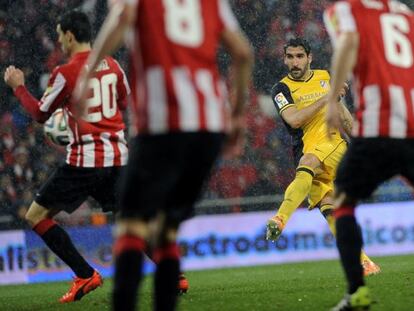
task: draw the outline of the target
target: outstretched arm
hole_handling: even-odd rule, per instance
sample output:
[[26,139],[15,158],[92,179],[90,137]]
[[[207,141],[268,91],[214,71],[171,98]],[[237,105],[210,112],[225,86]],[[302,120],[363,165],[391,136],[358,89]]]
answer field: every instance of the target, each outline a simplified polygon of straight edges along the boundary
[[41,123],[46,121],[50,114],[41,111],[39,101],[26,89],[25,84],[24,73],[19,69],[13,66],[9,66],[6,70],[4,76],[4,81],[9,87],[13,89],[14,94],[19,100],[22,104],[25,109],[31,116],[35,120]]

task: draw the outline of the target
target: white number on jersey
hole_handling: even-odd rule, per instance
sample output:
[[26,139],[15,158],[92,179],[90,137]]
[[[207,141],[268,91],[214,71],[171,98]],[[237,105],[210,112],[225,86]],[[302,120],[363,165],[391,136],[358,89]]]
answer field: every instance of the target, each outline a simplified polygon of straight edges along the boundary
[[204,37],[203,21],[201,11],[200,0],[163,0],[165,11],[165,28],[168,38],[173,42],[184,46],[193,47],[198,47],[202,44]]
[[413,64],[413,52],[411,43],[407,37],[410,31],[410,26],[405,16],[385,13],[380,16],[380,20],[382,31],[386,59],[392,65],[404,68],[410,68]]
[[[117,76],[114,72],[101,77],[101,81],[97,78],[93,78],[88,81],[89,88],[91,89],[93,94],[92,97],[87,99],[86,103],[88,111],[88,114],[84,117],[85,121],[92,123],[96,123],[101,121],[103,117],[109,119],[116,115],[117,109],[116,97],[117,93],[116,89],[117,81]],[[101,109],[97,111],[91,111],[91,108],[95,108],[97,107],[101,107]]]

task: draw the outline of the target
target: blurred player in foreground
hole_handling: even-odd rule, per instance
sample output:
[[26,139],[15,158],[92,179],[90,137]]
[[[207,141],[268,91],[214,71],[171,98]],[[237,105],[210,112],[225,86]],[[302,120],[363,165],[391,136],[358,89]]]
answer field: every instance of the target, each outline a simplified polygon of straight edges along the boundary
[[[325,122],[325,115],[327,100],[327,96],[330,86],[330,74],[325,70],[314,70],[310,68],[312,60],[311,48],[307,41],[300,38],[289,40],[284,49],[284,61],[289,71],[288,75],[275,85],[272,90],[272,96],[275,106],[292,137],[295,162],[297,166],[295,178],[286,190],[284,199],[277,212],[267,223],[267,239],[272,240],[278,239],[291,216],[308,195],[309,209],[318,208],[327,221],[331,232],[336,235],[333,214],[333,202],[334,182],[337,166],[346,149],[346,141],[341,137],[341,133],[337,130],[331,130],[332,140],[328,139]],[[340,103],[338,114],[345,129],[345,135],[349,135],[352,128],[352,116],[344,105]],[[366,254],[362,252],[361,261],[366,275],[376,274],[381,270],[376,264],[372,262]],[[345,96],[346,87],[342,87],[339,96]]]
[[351,143],[339,166],[336,181],[336,209],[334,213],[336,220],[337,244],[348,285],[348,292],[333,310],[368,310],[372,303],[369,289],[365,286],[362,269],[359,259],[363,242],[361,231],[355,219],[355,206],[359,200],[369,197],[379,184],[392,177],[399,174],[407,178],[410,183],[414,184],[414,104],[413,100],[414,88],[414,60],[412,44],[414,40],[414,16],[412,11],[405,5],[397,1],[370,1],[353,0],[338,2],[325,11],[325,22],[334,43],[334,54],[332,58],[332,86],[328,96],[327,125],[328,133],[342,127],[338,114],[338,104],[336,100],[343,84],[352,72],[355,88],[356,124],[354,128]]
[[121,169],[127,163],[128,151],[124,133],[125,126],[120,111],[126,108],[126,97],[130,91],[124,72],[113,58],[107,57],[101,61],[91,77],[88,87],[91,97],[86,100],[87,113],[82,121],[73,117],[77,104],[72,95],[78,75],[89,55],[91,47],[91,27],[87,15],[77,11],[72,11],[63,15],[58,22],[57,27],[58,40],[64,53],[70,58],[67,64],[56,67],[50,77],[48,86],[41,100],[36,100],[24,86],[24,73],[13,66],[8,67],[3,78],[13,90],[15,95],[34,120],[43,124],[56,109],[63,108],[70,140],[66,148],[67,152],[66,163],[56,168],[37,194],[25,217],[29,224],[55,254],[72,269],[76,276],[70,289],[59,301],[63,303],[72,302],[80,299],[89,292],[102,285],[103,281],[99,273],[90,266],[76,249],[67,233],[52,218],[62,210],[70,213],[76,210],[90,195],[97,200],[104,211],[113,211],[119,198],[116,185]]
[[[150,244],[154,246],[154,258],[157,265],[154,277],[154,310],[174,310],[176,305],[177,287],[179,267],[179,252],[176,240],[178,227],[182,221],[193,214],[193,206],[216,158],[219,154],[228,132],[227,151],[237,151],[242,147],[244,128],[244,107],[251,69],[252,55],[250,46],[241,32],[227,0],[125,0],[116,2],[103,26],[88,62],[89,70],[93,69],[106,54],[114,51],[122,43],[125,33],[130,40],[129,45],[131,56],[130,72],[132,76],[134,108],[138,133],[134,141],[126,177],[123,183],[123,192],[120,217],[117,226],[117,239],[114,250],[116,256],[113,298],[113,309],[125,311],[135,310],[137,290],[142,276],[142,264],[143,252],[148,248],[148,237],[154,237]],[[221,41],[232,57],[233,106],[229,107],[225,85],[219,75],[216,59],[216,54]],[[80,98],[84,97],[83,88],[91,72],[86,72],[84,78],[78,82]],[[148,225],[155,222],[155,226]]]

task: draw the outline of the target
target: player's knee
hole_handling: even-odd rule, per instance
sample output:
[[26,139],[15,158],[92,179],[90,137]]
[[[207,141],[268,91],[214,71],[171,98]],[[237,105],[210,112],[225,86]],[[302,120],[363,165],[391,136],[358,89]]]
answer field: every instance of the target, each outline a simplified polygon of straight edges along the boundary
[[311,169],[315,169],[319,167],[320,165],[320,161],[315,155],[311,154],[304,154],[301,158],[299,162],[299,165],[302,166],[307,166],[313,168]]
[[347,206],[355,206],[357,202],[357,200],[351,197],[344,192],[337,192],[335,193],[334,204],[337,208],[338,207],[346,205]]
[[122,219],[117,222],[116,230],[116,234],[117,236],[128,235],[132,235],[147,240],[149,235],[149,230],[148,223],[142,220],[135,219],[133,220],[128,220]]
[[28,210],[25,215],[25,219],[28,224],[32,227],[34,226],[44,219],[48,216],[48,213],[46,209],[39,205],[35,202],[33,202]]
[[166,232],[165,233],[165,241],[169,243],[174,242],[177,240],[177,234],[178,236],[177,229],[175,228],[167,228]]

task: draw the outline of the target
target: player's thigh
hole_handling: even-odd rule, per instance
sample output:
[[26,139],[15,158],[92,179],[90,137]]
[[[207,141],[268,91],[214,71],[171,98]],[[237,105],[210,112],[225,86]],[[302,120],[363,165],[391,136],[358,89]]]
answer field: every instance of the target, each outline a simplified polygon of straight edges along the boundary
[[318,174],[331,175],[330,178],[334,178],[335,173],[338,165],[346,149],[346,142],[342,140],[338,141],[330,142],[323,142],[316,145],[309,152],[313,154],[317,158],[321,164],[316,172]]
[[178,223],[192,216],[194,209],[194,204],[200,195],[204,184],[208,178],[212,167],[220,152],[224,141],[225,136],[221,134],[203,133],[193,135],[193,140],[187,151],[185,159],[182,164],[180,177],[169,195],[167,203],[167,214],[168,222],[174,223]]
[[330,179],[335,179],[336,173],[337,168],[345,153],[347,149],[347,145],[345,141],[343,141],[337,145],[334,150],[331,151],[322,161],[324,169],[329,176]]
[[167,200],[175,188],[181,177],[183,170],[183,166],[189,161],[197,161],[197,159],[187,159],[188,150],[191,150],[191,135],[184,133],[173,133],[175,134],[153,135],[141,135],[135,138],[130,149],[130,156],[127,168],[121,183],[121,218],[136,218],[148,220],[154,218],[160,212],[166,209]]
[[333,146],[333,145],[326,146],[322,145],[318,148],[319,152],[319,156],[322,162],[320,167],[317,172],[316,176],[314,177],[309,196],[309,207],[310,209],[314,207],[319,204],[325,197],[329,193],[334,193],[334,181],[336,174],[337,167],[344,154],[346,150],[346,143],[343,141]]
[[354,138],[351,142],[343,158],[338,167],[336,175],[335,186],[337,193],[345,193],[349,198],[356,199],[363,199],[369,197],[372,193],[381,183],[395,175],[398,170],[398,165],[396,165],[392,149],[387,140],[388,139],[374,138],[370,139]]
[[117,166],[113,167],[102,168],[98,170],[95,178],[96,182],[94,186],[91,190],[91,196],[96,199],[103,211],[106,212],[110,211],[115,212],[119,211],[120,189],[120,184],[119,184],[121,176],[125,167]]
[[48,178],[37,193],[36,193],[34,201],[41,206],[49,210],[59,211],[63,210],[69,213],[73,212],[76,209],[85,201],[90,193],[90,190],[94,182],[93,173],[93,169],[88,169],[73,167],[65,164],[56,168]]

